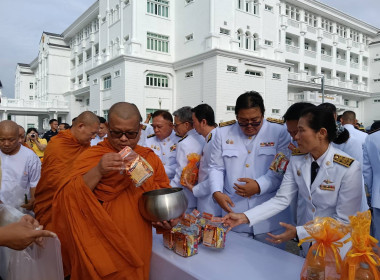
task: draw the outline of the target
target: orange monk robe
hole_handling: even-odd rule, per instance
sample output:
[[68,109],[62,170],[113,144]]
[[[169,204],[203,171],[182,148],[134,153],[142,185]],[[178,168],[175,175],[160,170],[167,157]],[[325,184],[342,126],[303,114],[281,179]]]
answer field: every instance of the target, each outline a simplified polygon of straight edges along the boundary
[[107,153],[116,152],[107,139],[82,153],[74,163],[73,176],[62,185],[55,195],[53,203],[53,219],[55,231],[60,239],[62,246],[62,254],[65,270],[65,275],[71,274],[71,280],[84,279],[129,279],[134,280],[149,279],[150,262],[152,247],[152,224],[142,217],[138,208],[138,200],[144,192],[156,189],[169,187],[169,181],[161,161],[151,149],[139,146],[133,150],[146,159],[154,169],[154,174],[141,186],[137,188],[132,182],[129,176],[119,171],[111,172],[104,176],[92,192],[88,187],[81,176],[97,165],[102,156]]
[[34,210],[36,218],[39,222],[46,229],[54,231],[51,221],[52,219],[52,209],[51,211],[53,197],[59,186],[69,177],[74,160],[85,150],[90,147],[90,144],[86,145],[81,145],[72,134],[70,130],[60,131],[60,133],[52,138],[48,144],[44,153],[44,158],[41,170],[41,177],[36,187],[35,196]]

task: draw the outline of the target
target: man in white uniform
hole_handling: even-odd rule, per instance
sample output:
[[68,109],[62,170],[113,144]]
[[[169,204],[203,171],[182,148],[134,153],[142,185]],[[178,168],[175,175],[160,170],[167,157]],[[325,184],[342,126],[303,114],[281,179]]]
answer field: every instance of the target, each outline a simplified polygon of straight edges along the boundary
[[145,146],[152,149],[161,160],[164,166],[166,173],[170,180],[174,178],[176,167],[177,167],[176,158],[177,143],[181,138],[174,133],[173,126],[173,119],[172,115],[168,112],[163,110],[157,110],[152,116],[152,126],[155,134],[148,135],[145,141]]
[[202,213],[204,212],[209,213],[215,216],[221,216],[222,212],[221,208],[213,199],[209,182],[209,167],[211,160],[211,146],[217,132],[214,113],[213,109],[208,104],[201,104],[192,109],[192,116],[194,129],[205,138],[206,142],[203,148],[202,154],[199,167],[199,173],[198,184],[194,185],[195,186],[189,184],[185,185],[194,195],[197,199],[197,210]]
[[21,210],[20,206],[28,210],[32,210],[34,202],[34,194],[35,188],[40,178],[41,167],[41,163],[37,155],[31,150],[25,147],[19,143],[19,126],[13,121],[6,120],[1,122],[0,123],[0,149],[2,176],[1,182],[0,197],[1,202],[12,206]]
[[351,136],[359,140],[362,145],[363,145],[365,140],[368,135],[368,134],[357,129],[353,125],[357,123],[356,115],[355,112],[351,111],[345,111],[342,116],[341,119],[342,125],[349,131],[350,135]]
[[[243,212],[268,200],[274,196],[283,178],[283,173],[270,170],[270,166],[278,152],[286,154],[291,139],[282,121],[272,119],[268,121],[263,118],[265,110],[263,100],[259,93],[252,91],[243,94],[238,97],[235,108],[236,121],[232,121],[221,124],[212,146],[212,150],[209,181],[214,198],[225,212]],[[241,225],[235,228],[234,231],[245,233],[266,244],[267,232],[283,232],[278,222],[283,221],[291,223],[291,211],[287,209],[277,215],[258,224],[253,228],[246,225]]]
[[190,213],[197,205],[197,201],[192,192],[182,186],[180,182],[183,169],[189,164],[188,155],[192,154],[196,154],[201,156],[203,147],[205,143],[205,141],[203,137],[197,133],[193,127],[191,107],[186,106],[179,109],[173,113],[174,117],[174,128],[177,134],[182,137],[178,142],[177,149],[176,162],[177,160],[177,166],[174,178],[171,180],[170,185],[173,187],[179,187],[183,188],[186,196],[188,200],[188,207],[187,212]]
[[107,137],[108,130],[106,122],[106,119],[102,117],[98,116],[99,122],[100,120],[99,130],[97,134],[94,139],[91,139],[91,146],[95,146],[96,145],[100,142],[104,140],[105,137]]
[[364,180],[371,198],[371,204],[373,208],[373,218],[372,223],[373,235],[376,239],[380,240],[380,171],[380,132],[379,130],[368,135],[363,146],[364,159],[363,164],[363,170]]

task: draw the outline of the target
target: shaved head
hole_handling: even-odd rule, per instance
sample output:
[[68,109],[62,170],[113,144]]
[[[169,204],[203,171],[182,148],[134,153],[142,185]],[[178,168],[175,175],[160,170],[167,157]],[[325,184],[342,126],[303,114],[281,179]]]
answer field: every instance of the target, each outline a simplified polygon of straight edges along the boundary
[[108,116],[110,121],[114,116],[115,116],[124,120],[136,119],[139,123],[141,119],[141,117],[140,112],[135,104],[124,102],[119,102],[117,103],[116,103],[110,108]]
[[19,150],[20,149],[19,138],[19,128],[18,124],[12,121],[8,120],[5,120],[0,122],[0,147],[1,151],[5,154],[12,155],[16,154]]
[[21,125],[17,126],[19,127],[19,143],[22,144],[25,142],[25,130]]
[[73,123],[73,127],[77,126],[82,123],[82,124],[89,125],[96,123],[100,124],[99,118],[93,112],[89,111],[84,111],[86,112],[82,112],[78,117],[76,117],[74,122]]

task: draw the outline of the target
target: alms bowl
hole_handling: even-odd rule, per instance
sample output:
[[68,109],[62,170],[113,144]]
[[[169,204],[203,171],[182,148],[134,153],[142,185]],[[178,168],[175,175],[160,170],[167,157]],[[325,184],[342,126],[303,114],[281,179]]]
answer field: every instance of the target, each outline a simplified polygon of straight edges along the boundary
[[157,222],[168,221],[179,217],[186,211],[188,204],[187,199],[182,188],[164,188],[166,189],[161,189],[145,192],[142,196],[139,201],[139,209],[142,216],[146,219],[153,222]]

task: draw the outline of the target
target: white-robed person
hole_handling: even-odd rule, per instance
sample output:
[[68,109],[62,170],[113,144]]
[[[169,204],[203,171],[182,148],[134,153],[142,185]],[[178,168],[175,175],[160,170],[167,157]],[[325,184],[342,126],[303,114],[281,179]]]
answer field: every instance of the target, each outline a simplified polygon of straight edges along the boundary
[[320,107],[306,108],[302,113],[298,123],[298,132],[295,137],[299,149],[303,154],[291,157],[283,180],[275,196],[262,204],[242,213],[230,213],[224,217],[225,224],[232,228],[241,224],[248,224],[252,226],[271,217],[285,209],[298,194],[303,201],[297,210],[300,218],[297,222],[297,226],[284,223],[279,223],[286,229],[283,233],[275,235],[269,233],[268,241],[277,244],[296,238],[301,240],[309,236],[303,225],[317,217],[331,217],[345,223],[349,223],[349,216],[354,215],[360,210],[362,190],[362,176],[360,163],[332,145],[331,143],[336,137],[336,126],[333,114]]

